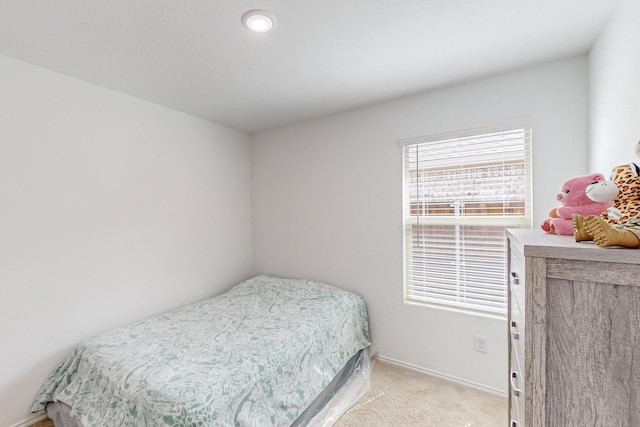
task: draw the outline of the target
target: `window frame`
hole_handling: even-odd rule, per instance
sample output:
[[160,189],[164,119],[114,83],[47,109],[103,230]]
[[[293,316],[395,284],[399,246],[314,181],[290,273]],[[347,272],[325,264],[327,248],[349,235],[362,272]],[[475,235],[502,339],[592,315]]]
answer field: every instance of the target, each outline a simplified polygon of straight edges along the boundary
[[[504,248],[504,274],[500,286],[504,295],[504,304],[499,308],[476,306],[467,302],[460,302],[447,301],[443,298],[417,297],[411,294],[417,288],[411,281],[411,274],[415,273],[412,268],[414,260],[413,243],[407,241],[413,238],[413,231],[409,231],[413,222],[421,218],[430,218],[427,225],[434,227],[438,225],[461,227],[468,226],[510,228],[532,228],[532,154],[533,126],[529,120],[507,122],[489,127],[477,128],[464,131],[405,139],[399,141],[402,148],[402,173],[403,191],[402,195],[403,227],[403,300],[405,304],[419,305],[506,319],[507,291],[506,263],[508,258],[506,251],[506,237],[502,231],[502,244]],[[524,131],[524,146],[523,153],[515,157],[524,164],[524,199],[524,214],[516,217],[511,217],[503,213],[501,216],[470,216],[460,215],[457,206],[453,215],[412,215],[408,193],[408,163],[406,151],[408,147],[424,144],[444,142],[452,140],[486,137],[491,134],[500,134],[519,131]],[[458,282],[454,288],[459,294],[461,288],[466,288],[464,283]],[[423,280],[421,288],[426,295],[428,287]],[[491,155],[492,164],[498,160],[498,155]],[[452,165],[445,165],[445,169],[455,169]],[[457,264],[456,270],[465,269]],[[421,210],[419,202],[415,210]],[[445,285],[453,290],[454,286]]]

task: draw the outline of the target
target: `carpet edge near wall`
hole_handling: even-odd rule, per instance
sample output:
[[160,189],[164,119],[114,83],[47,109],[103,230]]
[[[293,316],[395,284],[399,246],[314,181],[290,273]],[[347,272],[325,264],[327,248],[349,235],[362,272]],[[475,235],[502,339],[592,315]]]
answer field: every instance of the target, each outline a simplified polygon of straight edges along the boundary
[[508,390],[501,390],[485,386],[481,384],[466,380],[453,376],[441,373],[437,371],[430,370],[408,363],[384,356],[385,355],[377,354],[376,358],[389,363],[424,374],[445,380],[451,381],[472,388],[506,398],[508,395]]
[[32,416],[9,426],[7,427],[27,427],[32,426],[37,423],[39,422],[47,419],[47,415],[46,413],[43,413],[39,414],[35,414]]

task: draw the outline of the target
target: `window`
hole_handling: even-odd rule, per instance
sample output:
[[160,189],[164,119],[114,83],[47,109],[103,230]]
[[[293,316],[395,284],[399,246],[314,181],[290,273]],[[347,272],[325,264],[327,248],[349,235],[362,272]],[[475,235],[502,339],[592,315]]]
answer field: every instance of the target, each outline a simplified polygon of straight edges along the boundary
[[505,316],[507,303],[507,262],[505,228],[531,228],[531,155],[531,129],[514,129],[459,137],[418,138],[402,141],[404,165],[404,263],[405,273],[404,288],[406,302],[452,307],[472,312]]

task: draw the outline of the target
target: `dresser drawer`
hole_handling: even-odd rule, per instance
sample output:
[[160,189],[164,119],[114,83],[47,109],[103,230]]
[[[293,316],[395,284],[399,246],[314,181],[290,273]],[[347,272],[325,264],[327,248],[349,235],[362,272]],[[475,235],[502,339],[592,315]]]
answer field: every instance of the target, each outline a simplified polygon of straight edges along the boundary
[[509,281],[510,291],[512,298],[512,303],[515,302],[515,305],[521,314],[524,315],[526,302],[525,297],[525,264],[524,260],[519,252],[512,249],[510,254]]
[[516,352],[512,350],[510,365],[510,374],[509,391],[511,402],[511,414],[510,412],[511,425],[515,422],[517,426],[524,425],[524,416],[525,410],[524,406],[525,402],[524,397],[524,378],[522,373],[523,371],[517,359]]
[[525,352],[524,343],[519,340],[515,340],[512,335],[511,342],[511,360],[510,369],[519,373],[519,377],[522,382],[524,380],[525,356]]
[[516,304],[516,299],[512,291],[511,295],[509,323],[508,325],[510,334],[513,352],[517,353],[517,357],[521,368],[524,368],[525,348],[525,318],[523,313],[518,308]]

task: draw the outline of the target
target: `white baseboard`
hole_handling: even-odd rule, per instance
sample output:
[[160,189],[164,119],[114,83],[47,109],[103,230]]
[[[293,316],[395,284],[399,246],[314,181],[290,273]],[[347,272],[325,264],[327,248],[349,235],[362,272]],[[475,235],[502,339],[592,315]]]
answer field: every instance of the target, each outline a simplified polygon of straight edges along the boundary
[[8,427],[27,427],[32,425],[47,418],[47,414],[45,413],[41,413],[43,414],[36,414],[20,422],[14,424]]
[[503,397],[507,397],[507,392],[504,390],[497,389],[473,382],[452,376],[435,371],[430,370],[380,355],[377,355],[378,358],[387,362],[406,368],[425,374],[461,384],[473,388],[491,393]]

